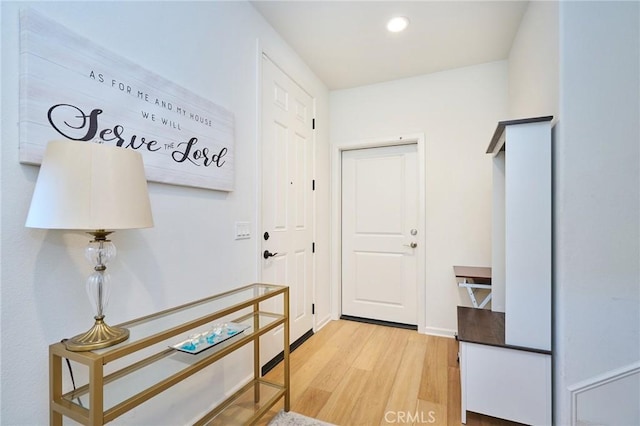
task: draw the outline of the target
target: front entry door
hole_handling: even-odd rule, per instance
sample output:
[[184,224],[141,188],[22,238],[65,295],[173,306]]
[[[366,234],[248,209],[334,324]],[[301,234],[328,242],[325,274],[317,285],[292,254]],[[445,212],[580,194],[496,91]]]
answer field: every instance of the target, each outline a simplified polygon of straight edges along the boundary
[[343,151],[342,156],[342,314],[346,315],[413,325],[417,325],[417,275],[418,257],[423,251],[418,245],[418,201],[417,144]]
[[[294,342],[313,328],[312,304],[313,272],[312,246],[313,242],[313,195],[312,191],[313,151],[313,102],[311,96],[290,78],[268,58],[263,55],[262,100],[262,223],[261,272],[263,282],[290,286],[290,341]],[[261,340],[262,363],[268,362],[282,350],[282,328]]]

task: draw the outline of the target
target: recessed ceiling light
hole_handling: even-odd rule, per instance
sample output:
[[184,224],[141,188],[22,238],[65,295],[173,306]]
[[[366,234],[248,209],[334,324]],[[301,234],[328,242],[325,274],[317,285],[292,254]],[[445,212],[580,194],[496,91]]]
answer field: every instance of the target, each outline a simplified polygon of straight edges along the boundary
[[406,29],[409,23],[409,19],[403,16],[399,16],[393,18],[388,21],[387,26],[388,31],[393,32],[400,32]]

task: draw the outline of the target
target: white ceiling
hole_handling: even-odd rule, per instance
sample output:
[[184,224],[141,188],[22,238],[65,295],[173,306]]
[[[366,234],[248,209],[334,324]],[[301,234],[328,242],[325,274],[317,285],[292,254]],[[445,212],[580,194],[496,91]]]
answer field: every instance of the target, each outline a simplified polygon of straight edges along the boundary
[[[250,2],[302,58],[330,89],[343,89],[499,60],[506,59],[528,2],[524,1],[458,1],[452,0],[428,1],[282,1],[259,0]],[[389,33],[386,29],[386,21],[397,14],[410,18],[410,26],[402,33]]]

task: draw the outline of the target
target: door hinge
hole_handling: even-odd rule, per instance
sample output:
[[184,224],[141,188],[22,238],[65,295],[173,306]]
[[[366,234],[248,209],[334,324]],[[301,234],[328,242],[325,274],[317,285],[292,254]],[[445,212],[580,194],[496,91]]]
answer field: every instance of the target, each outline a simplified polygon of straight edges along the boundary
[[312,130],[315,130],[315,118],[313,118],[312,121]]
[[312,253],[315,253],[315,242],[312,242]]
[[312,314],[315,314],[315,304],[312,304]]
[[316,187],[315,183],[315,179],[313,179],[312,182],[312,191],[315,191],[315,185]]

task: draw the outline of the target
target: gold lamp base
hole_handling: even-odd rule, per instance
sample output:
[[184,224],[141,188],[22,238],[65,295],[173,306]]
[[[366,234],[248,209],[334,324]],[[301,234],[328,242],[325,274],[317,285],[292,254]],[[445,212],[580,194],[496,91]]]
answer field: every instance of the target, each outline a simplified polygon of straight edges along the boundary
[[68,350],[78,352],[99,349],[111,346],[127,340],[129,336],[129,330],[123,328],[111,327],[104,322],[104,316],[99,317],[94,317],[96,321],[92,328],[88,331],[65,341],[64,344]]

